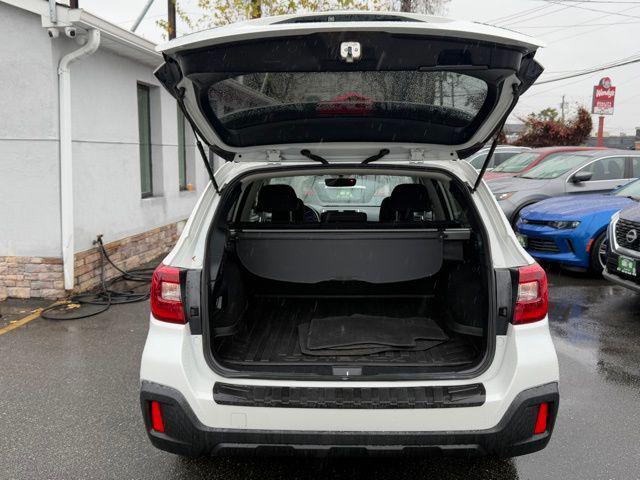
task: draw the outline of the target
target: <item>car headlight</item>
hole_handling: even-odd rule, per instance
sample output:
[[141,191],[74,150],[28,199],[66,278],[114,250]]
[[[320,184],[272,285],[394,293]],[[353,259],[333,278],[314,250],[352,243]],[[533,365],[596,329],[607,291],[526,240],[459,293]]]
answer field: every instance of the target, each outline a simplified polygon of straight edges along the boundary
[[573,229],[577,228],[580,224],[580,221],[550,221],[548,224],[550,227],[558,229]]
[[501,193],[497,193],[496,192],[495,197],[497,201],[502,201],[507,199],[511,197],[515,192],[503,192]]

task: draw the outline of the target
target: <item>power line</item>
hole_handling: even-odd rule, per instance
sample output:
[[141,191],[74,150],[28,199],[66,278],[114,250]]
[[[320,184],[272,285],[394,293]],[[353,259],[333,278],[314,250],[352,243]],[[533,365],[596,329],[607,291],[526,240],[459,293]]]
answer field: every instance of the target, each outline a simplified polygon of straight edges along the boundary
[[631,21],[627,22],[600,23],[594,23],[584,24],[580,23],[578,24],[556,25],[518,25],[518,28],[543,29],[554,28],[558,28],[562,29],[567,28],[581,27],[610,26],[622,26],[626,25],[639,24],[640,21]]
[[[611,1],[605,0],[561,0],[568,3],[569,2],[573,2],[587,4],[640,4],[640,1],[623,1],[609,0]],[[548,0],[541,0],[544,1],[550,1]]]
[[512,14],[499,17],[485,21],[488,23],[499,23],[510,20],[511,18],[515,18],[532,13],[551,7],[551,5],[544,5],[535,7],[519,12]]
[[[537,92],[529,94],[530,90],[525,93],[526,97],[527,98],[539,96],[547,94],[547,93],[555,91],[561,88],[565,88],[570,85],[578,83],[584,80],[582,77],[567,83],[562,83],[561,85],[557,85],[553,87]],[[534,87],[540,83],[537,83],[533,85]]]
[[575,7],[571,5],[564,5],[560,3],[552,2],[562,6],[562,8],[530,17],[526,18],[517,19],[513,21],[509,21],[503,25],[508,27],[524,21],[532,20],[538,18],[544,17],[549,15],[556,14],[562,11],[571,8]]
[[[567,5],[562,2],[567,0],[558,1],[554,0],[543,0],[543,1],[554,4],[559,5],[563,5],[569,8],[574,8],[589,11],[600,13],[604,13],[610,15],[619,16],[629,18],[640,19],[640,16],[628,15],[621,13],[616,12],[612,12],[605,10],[591,8],[580,5]],[[580,3],[585,3],[584,1]]]
[[[578,83],[584,80],[582,77],[587,75],[591,75],[600,71],[610,68],[615,68],[615,63],[609,64],[601,65],[597,67],[593,67],[597,72],[591,72],[585,73],[585,69],[577,71],[575,72],[580,72],[580,76],[573,76],[578,79],[567,83],[563,83],[560,85],[553,87],[540,91],[527,95],[528,97],[537,96],[543,95],[549,92],[551,92],[560,88],[565,88],[570,85]],[[619,60],[618,63],[637,58],[633,56],[629,56]],[[545,80],[537,82],[532,86],[540,85],[544,83],[552,83]],[[562,79],[556,78],[554,79],[549,79],[553,82],[559,81]]]
[[617,63],[591,68],[578,73],[566,75],[551,79],[541,81],[534,84],[534,86],[539,85],[556,82],[564,80],[583,76],[602,71],[609,69],[618,68],[627,65],[640,62],[640,56],[638,56],[625,61],[621,61]]
[[[571,35],[561,37],[555,40],[551,44],[559,42],[559,41],[577,37],[583,35],[599,30],[602,27],[597,27],[592,29]],[[550,35],[559,31],[563,31],[565,28],[559,28],[548,32],[541,33],[544,35]],[[639,6],[633,6],[616,13],[620,14],[634,9],[639,8]],[[601,17],[604,18],[615,15],[611,12]],[[581,24],[587,24],[592,20],[587,20],[582,22],[578,22]],[[624,23],[629,23],[627,22],[621,22]]]

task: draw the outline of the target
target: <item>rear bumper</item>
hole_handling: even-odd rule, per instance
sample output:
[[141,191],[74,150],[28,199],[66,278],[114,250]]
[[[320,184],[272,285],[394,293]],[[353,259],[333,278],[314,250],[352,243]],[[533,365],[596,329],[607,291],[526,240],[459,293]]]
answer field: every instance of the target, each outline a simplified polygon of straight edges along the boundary
[[[246,453],[264,455],[384,455],[393,454],[410,455],[453,454],[472,455],[493,454],[503,456],[513,456],[527,454],[543,449],[547,444],[553,431],[559,403],[558,384],[551,383],[528,389],[517,395],[498,424],[493,428],[482,430],[454,431],[403,432],[375,431],[372,424],[372,431],[317,431],[224,429],[208,427],[201,423],[181,393],[172,388],[150,382],[143,381],[141,385],[141,405],[148,436],[155,447],[177,454],[190,456]],[[151,400],[160,401],[165,433],[156,432],[151,428],[150,405]],[[533,432],[539,405],[546,402],[550,405],[546,432],[535,436]]]

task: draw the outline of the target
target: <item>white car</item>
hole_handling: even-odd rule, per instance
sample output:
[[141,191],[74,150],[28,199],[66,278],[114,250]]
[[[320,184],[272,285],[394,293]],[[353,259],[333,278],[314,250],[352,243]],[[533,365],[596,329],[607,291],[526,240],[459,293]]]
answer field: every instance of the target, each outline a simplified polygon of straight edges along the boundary
[[494,137],[518,99],[543,70],[533,59],[538,44],[529,37],[484,25],[418,15],[342,12],[265,18],[197,33],[171,41],[160,48],[166,59],[155,75],[176,98],[201,139],[227,162],[213,174],[205,158],[212,181],[199,201],[174,249],[157,269],[152,282],[150,327],[141,363],[141,404],[149,439],[158,448],[188,456],[247,452],[263,454],[430,454],[435,452],[521,455],[545,448],[552,433],[559,405],[557,360],[548,325],[547,275],[520,246],[492,194],[465,159]]
[[[490,171],[502,164],[504,162],[517,154],[531,150],[529,147],[521,147],[506,145],[498,145],[486,168]],[[478,170],[481,169],[489,153],[489,148],[483,148],[471,156],[465,159],[467,161]]]

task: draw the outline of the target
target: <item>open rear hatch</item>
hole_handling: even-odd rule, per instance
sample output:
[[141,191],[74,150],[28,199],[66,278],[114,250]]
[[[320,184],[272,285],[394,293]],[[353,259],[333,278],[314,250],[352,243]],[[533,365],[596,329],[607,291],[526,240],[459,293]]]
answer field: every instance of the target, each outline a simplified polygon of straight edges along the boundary
[[274,158],[271,152],[275,150],[280,160],[301,159],[299,152],[305,148],[327,151],[333,147],[408,150],[418,146],[427,151],[438,150],[464,157],[481,148],[503,123],[520,95],[537,79],[543,69],[532,59],[540,43],[527,36],[485,25],[417,15],[352,13],[269,18],[205,31],[174,40],[159,48],[166,60],[155,74],[183,106],[198,132],[215,151],[226,159],[254,161]]
[[[498,304],[495,295],[495,279],[485,229],[466,185],[443,169],[406,167],[415,149],[441,158],[465,157],[482,147],[498,131],[520,95],[543,71],[533,59],[538,43],[527,37],[493,27],[426,16],[355,13],[269,18],[211,30],[175,40],[160,48],[166,59],[155,75],[176,98],[200,137],[225,160],[281,163],[280,167],[248,171],[225,184],[209,233],[204,262],[202,307],[204,346],[210,366],[225,376],[291,376],[308,379],[339,377],[448,378],[474,375],[487,366],[495,343],[497,310],[510,308],[511,300]],[[306,170],[284,165],[287,161],[310,163]],[[370,164],[384,156],[386,165]]]

